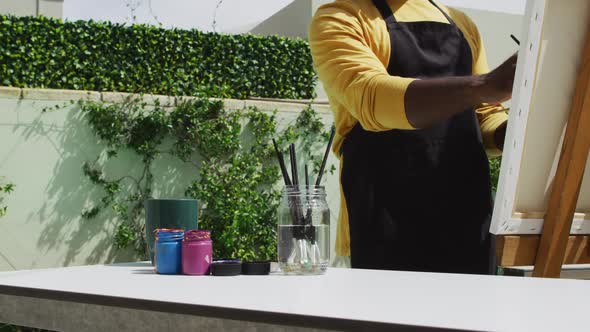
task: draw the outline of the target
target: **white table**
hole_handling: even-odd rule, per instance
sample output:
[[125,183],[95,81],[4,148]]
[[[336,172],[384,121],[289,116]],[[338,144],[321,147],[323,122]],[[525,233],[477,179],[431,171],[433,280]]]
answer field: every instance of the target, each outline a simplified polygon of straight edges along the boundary
[[[561,278],[575,279],[586,280],[590,280],[590,264],[579,264],[571,265],[567,264],[562,266],[561,272],[560,274]],[[528,277],[532,276],[534,270],[534,266],[518,266],[514,267],[508,267],[503,269],[505,275],[516,276],[523,276]]]
[[341,269],[331,269],[323,276],[273,276],[203,277],[156,275],[148,263],[106,265],[0,273],[0,321],[29,326],[66,331],[132,331],[242,330],[247,329],[259,331],[330,329],[350,330],[369,329],[427,330],[432,329],[503,331],[590,331],[590,321],[587,317],[590,306],[590,282],[578,280],[558,280],[509,277],[476,276]]

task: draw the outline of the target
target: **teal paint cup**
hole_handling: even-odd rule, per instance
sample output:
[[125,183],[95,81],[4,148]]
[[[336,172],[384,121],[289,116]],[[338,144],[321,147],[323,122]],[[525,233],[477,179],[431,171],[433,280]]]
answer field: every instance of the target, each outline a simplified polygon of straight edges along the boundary
[[154,245],[155,237],[154,230],[165,228],[172,229],[181,229],[185,230],[198,229],[198,201],[194,199],[149,199],[144,202],[146,219],[145,226],[148,255],[153,265],[154,261]]

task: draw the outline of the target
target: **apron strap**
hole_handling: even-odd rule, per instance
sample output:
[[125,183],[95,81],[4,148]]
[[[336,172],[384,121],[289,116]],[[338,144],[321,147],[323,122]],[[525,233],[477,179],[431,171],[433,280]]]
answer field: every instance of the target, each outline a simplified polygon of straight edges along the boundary
[[[391,8],[387,2],[387,0],[372,0],[373,3],[378,10],[385,21],[388,27],[390,27],[397,22]],[[441,9],[439,5],[438,6],[434,0],[429,0],[429,2],[439,10],[445,17],[451,25],[456,26],[455,22],[451,18],[445,11]]]
[[396,25],[397,21],[389,5],[386,0],[373,0],[373,3],[375,6],[379,11],[386,23],[389,28],[391,28],[395,23]]
[[444,15],[451,25],[456,26],[455,22],[451,19],[451,18],[445,11],[441,9],[439,5],[438,6],[434,0],[429,0],[429,2],[433,5]]

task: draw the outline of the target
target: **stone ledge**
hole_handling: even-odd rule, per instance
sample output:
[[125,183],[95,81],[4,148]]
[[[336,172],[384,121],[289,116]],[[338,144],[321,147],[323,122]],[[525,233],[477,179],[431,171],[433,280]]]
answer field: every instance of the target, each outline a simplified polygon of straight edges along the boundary
[[[245,101],[243,100],[230,99],[214,98],[210,98],[210,100],[219,100],[223,101],[224,105],[224,108],[231,111],[232,110],[241,110],[245,108]],[[177,106],[181,104],[181,103],[185,101],[189,101],[201,99],[200,97],[184,96],[179,96],[177,97],[176,98],[176,104]]]
[[165,107],[172,107],[176,105],[176,98],[171,96],[163,95],[146,94],[142,96],[144,103],[145,101],[148,105],[155,106],[157,102],[160,106]]
[[24,88],[22,91],[22,99],[43,100],[53,100],[57,101],[66,100],[81,100],[96,101],[100,100],[100,93],[95,91],[71,90],[47,89]]
[[123,103],[133,98],[139,97],[139,95],[135,95],[131,93],[115,92],[102,92],[101,95],[101,101],[108,103]]
[[[28,88],[0,87],[0,98],[12,98],[16,99],[20,98],[32,100],[78,100],[82,99],[92,101],[102,101],[108,103],[122,103],[129,100],[129,98],[140,98],[148,105],[154,106],[157,100],[162,107],[172,107],[180,104],[181,100],[191,100],[198,99],[198,97],[184,96],[175,97],[171,96],[146,94],[145,95],[121,92],[105,92],[87,91],[69,90]],[[299,113],[310,104],[319,114],[331,114],[330,106],[324,102],[315,103],[310,100],[295,100],[265,99],[262,98],[258,99],[239,100],[235,99],[223,99],[225,107],[229,110],[236,110],[243,109],[247,107],[255,107],[262,111],[271,112],[275,111],[289,113]]]
[[332,115],[332,110],[329,104],[312,104],[317,113],[327,113],[331,115]]
[[270,112],[274,111],[290,113],[299,113],[309,105],[312,105],[315,110],[319,112],[324,112],[322,105],[317,105],[312,103],[308,104],[301,103],[285,102],[274,101],[252,100],[245,100],[246,107],[255,107],[262,111],[266,111]]
[[243,100],[229,99],[223,99],[224,104],[224,108],[230,110],[241,110],[245,108],[247,103],[248,102]]
[[269,98],[255,97],[251,97],[247,99],[250,100],[258,101],[277,102],[284,102],[288,103],[305,104],[305,105],[312,104],[316,105],[319,104],[329,104],[329,103],[328,99],[287,99]]
[[163,107],[172,107],[176,105],[176,98],[171,96],[162,95],[146,94],[138,94],[122,92],[101,92],[101,101],[108,103],[122,103],[126,102],[130,100],[134,100],[138,99],[146,103],[146,105],[153,106],[157,104]]
[[9,99],[20,99],[22,96],[22,89],[13,87],[8,87],[0,86],[0,98]]

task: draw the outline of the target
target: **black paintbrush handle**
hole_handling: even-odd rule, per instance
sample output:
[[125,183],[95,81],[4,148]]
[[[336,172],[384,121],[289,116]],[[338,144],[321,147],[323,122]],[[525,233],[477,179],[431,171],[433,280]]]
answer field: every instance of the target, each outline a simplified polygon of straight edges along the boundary
[[297,168],[297,161],[296,156],[295,145],[291,142],[290,149],[290,155],[292,175],[292,181],[293,185],[297,185],[299,184]]
[[332,127],[328,144],[322,162],[315,185],[318,186],[321,184],[321,180],[325,169],[326,164],[331,148],[335,134],[335,127]]
[[309,178],[308,167],[306,163],[305,168],[305,176],[307,192],[308,209],[307,209],[305,218],[304,222],[306,226],[304,231],[305,235],[306,238],[314,243],[315,243],[315,228],[312,224],[312,209],[310,206],[310,201],[309,203],[310,197],[309,190],[311,190],[309,183]]
[[291,185],[291,181],[288,174],[285,163],[283,155],[279,150],[276,141],[273,139],[272,141],[277,157],[282,175],[286,186],[290,186]]
[[[308,167],[306,163],[305,168],[305,178],[307,194],[306,197],[309,205],[310,194],[309,196],[309,190],[311,190],[310,186],[309,185],[309,178]],[[306,224],[311,224],[311,208],[308,207],[306,214],[305,221]]]
[[[273,144],[277,157],[281,171],[285,184],[287,192],[287,199],[289,206],[291,217],[295,225],[302,224],[302,216],[300,211],[298,214],[298,200],[289,193],[292,184],[287,171],[283,155],[279,150],[278,146],[275,140],[273,138]],[[303,234],[296,234],[296,238],[303,238]]]
[[[294,143],[291,143],[290,148],[292,165],[292,169],[293,185],[295,185],[297,189],[295,190],[300,190],[299,185],[299,181],[297,167],[297,159],[295,145]],[[311,220],[308,221],[301,206],[301,201],[299,196],[295,197],[296,211],[298,225],[302,226],[307,225],[308,222],[311,222]],[[301,239],[310,237],[307,234],[307,228],[304,229],[299,229],[295,234],[296,238]]]

